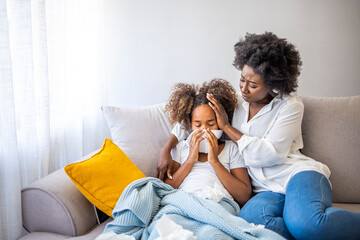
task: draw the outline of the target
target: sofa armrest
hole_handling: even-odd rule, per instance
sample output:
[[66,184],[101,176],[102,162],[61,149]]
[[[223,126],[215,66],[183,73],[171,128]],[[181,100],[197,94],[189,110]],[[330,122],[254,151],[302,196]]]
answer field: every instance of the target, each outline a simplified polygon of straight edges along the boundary
[[22,190],[21,194],[22,202],[22,210],[23,224],[24,228],[30,232],[49,232],[61,234],[69,236],[77,236],[85,234],[87,232],[97,224],[96,213],[95,215],[94,207],[82,194],[70,180],[62,168],[35,182],[26,188]]

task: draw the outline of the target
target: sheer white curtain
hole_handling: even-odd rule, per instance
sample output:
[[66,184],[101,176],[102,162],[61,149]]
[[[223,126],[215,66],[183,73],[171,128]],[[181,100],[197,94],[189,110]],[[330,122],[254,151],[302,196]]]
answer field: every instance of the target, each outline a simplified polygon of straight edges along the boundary
[[36,180],[63,166],[100,146],[103,140],[104,128],[100,105],[104,103],[105,89],[100,81],[99,72],[101,57],[100,49],[102,9],[100,0],[0,0],[0,210],[0,239],[15,239],[21,236],[22,231],[21,204],[21,189]]

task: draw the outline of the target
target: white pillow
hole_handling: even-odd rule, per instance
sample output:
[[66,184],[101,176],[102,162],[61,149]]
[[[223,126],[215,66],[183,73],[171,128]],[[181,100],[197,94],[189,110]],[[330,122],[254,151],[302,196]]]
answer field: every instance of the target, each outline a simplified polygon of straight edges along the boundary
[[107,106],[103,106],[102,109],[110,129],[112,139],[115,144],[120,147],[139,169],[147,176],[156,177],[157,160],[159,155],[160,150],[170,135],[172,127],[169,122],[167,116],[164,112],[165,103],[143,107],[125,108]]

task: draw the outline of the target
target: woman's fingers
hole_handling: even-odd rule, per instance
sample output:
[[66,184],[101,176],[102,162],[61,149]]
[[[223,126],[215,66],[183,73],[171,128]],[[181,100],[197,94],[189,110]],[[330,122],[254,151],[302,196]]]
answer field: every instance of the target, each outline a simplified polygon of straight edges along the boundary
[[167,177],[172,180],[172,171],[171,167],[168,167],[167,172]]
[[206,96],[208,100],[214,104],[214,105],[218,104],[217,100],[216,99],[212,94],[208,93],[207,92],[207,96]]
[[224,109],[223,107],[216,99],[212,94],[207,94],[207,98],[210,102],[209,106],[217,113],[215,114],[222,114],[222,113]]
[[228,117],[226,112],[224,108],[215,98],[212,94],[207,94],[207,98],[210,102],[209,101],[209,106],[214,110],[219,128],[222,130],[225,125],[229,124],[228,121]]
[[207,93],[207,98],[210,102],[209,105],[215,112],[219,112],[219,104],[218,102],[212,94]]

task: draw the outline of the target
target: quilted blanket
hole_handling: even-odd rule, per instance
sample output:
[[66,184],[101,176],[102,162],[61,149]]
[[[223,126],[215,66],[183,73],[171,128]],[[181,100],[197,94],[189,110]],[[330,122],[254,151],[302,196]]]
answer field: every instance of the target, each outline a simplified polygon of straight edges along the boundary
[[243,219],[236,216],[240,209],[236,202],[228,198],[224,198],[218,203],[214,201],[199,198],[193,194],[190,194],[178,189],[174,189],[169,185],[156,178],[147,177],[142,179],[137,180],[127,186],[120,197],[113,211],[114,220],[107,224],[104,232],[112,231],[118,234],[132,235],[136,239],[155,239],[160,236],[155,226],[156,222],[165,214],[173,221],[188,230],[193,232],[198,239],[214,240],[239,239],[269,239],[274,240],[283,238],[279,235],[269,230],[251,225]]

